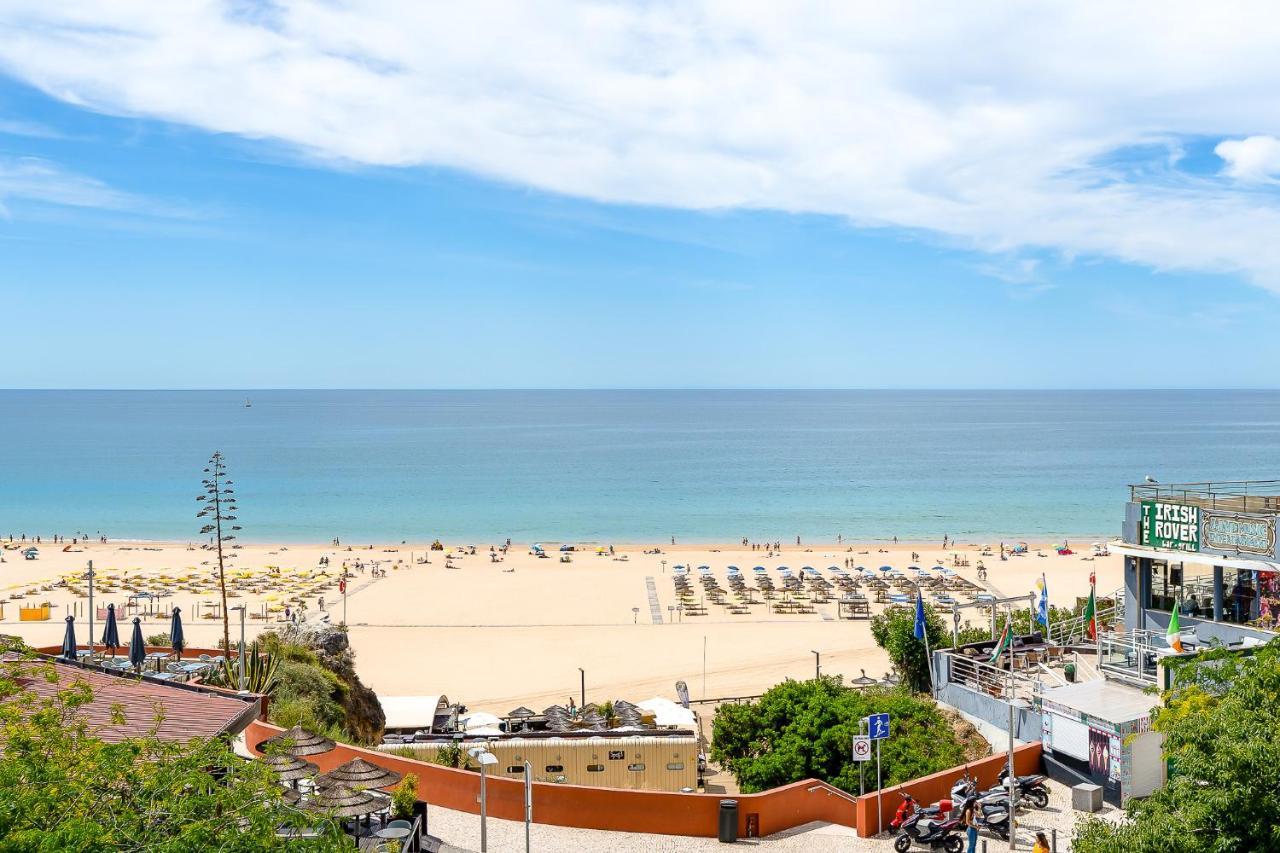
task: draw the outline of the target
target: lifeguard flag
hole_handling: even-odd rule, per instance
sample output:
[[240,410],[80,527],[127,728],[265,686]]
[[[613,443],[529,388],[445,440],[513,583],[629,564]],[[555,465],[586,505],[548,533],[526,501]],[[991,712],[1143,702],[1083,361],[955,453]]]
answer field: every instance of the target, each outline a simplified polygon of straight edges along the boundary
[[1085,621],[1088,635],[1091,640],[1097,640],[1096,601],[1096,576],[1091,571],[1090,576],[1090,595],[1083,614]]
[[1170,621],[1167,630],[1166,638],[1171,648],[1181,654],[1184,650],[1180,638],[1180,631],[1178,611],[1176,603],[1172,610]]

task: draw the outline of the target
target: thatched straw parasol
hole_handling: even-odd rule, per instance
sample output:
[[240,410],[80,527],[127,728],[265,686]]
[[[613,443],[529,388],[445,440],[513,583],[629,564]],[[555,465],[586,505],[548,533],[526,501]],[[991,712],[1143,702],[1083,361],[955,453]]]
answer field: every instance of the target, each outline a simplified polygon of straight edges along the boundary
[[388,804],[388,798],[365,791],[358,791],[340,783],[317,788],[302,805],[309,810],[323,812],[340,817],[356,817],[366,815],[380,810]]
[[264,752],[272,751],[272,746],[291,756],[305,756],[327,752],[333,749],[335,745],[333,741],[311,733],[299,726],[295,726],[268,739],[258,744],[258,750]]
[[397,783],[403,778],[401,773],[377,765],[360,758],[356,758],[319,777],[317,783],[326,787],[336,784],[344,785],[355,790],[361,790],[386,787]]
[[283,754],[265,756],[259,759],[264,764],[274,771],[280,781],[291,781],[312,776],[318,773],[319,769],[317,765],[292,755]]
[[301,797],[300,791],[292,788],[286,788],[283,792],[283,800],[287,803],[293,805],[299,804]]

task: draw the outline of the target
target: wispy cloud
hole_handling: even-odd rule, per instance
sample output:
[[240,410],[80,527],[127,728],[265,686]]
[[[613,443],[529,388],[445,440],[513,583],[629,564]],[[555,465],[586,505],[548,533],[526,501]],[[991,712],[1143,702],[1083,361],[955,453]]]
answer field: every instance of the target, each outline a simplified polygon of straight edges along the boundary
[[[442,166],[592,200],[698,209],[757,208],[841,216],[857,225],[911,229],[1002,257],[1046,248],[1067,256],[1111,257],[1159,269],[1228,272],[1280,291],[1280,203],[1267,182],[1277,171],[1280,12],[1265,4],[1039,4],[1031,14],[1023,3],[778,4],[720,0],[668,3],[415,4],[376,0],[321,4],[281,0],[261,14],[242,3],[51,4],[40,0],[10,0],[0,18],[0,68],[65,101],[112,113],[153,118],[247,138],[283,142],[323,162]],[[1181,173],[1181,139],[1218,139],[1223,173]]]
[[42,139],[63,139],[67,136],[56,129],[37,122],[0,117],[0,134],[14,136]]
[[23,201],[69,208],[95,209],[156,217],[190,218],[194,212],[176,205],[118,190],[95,178],[73,172],[54,162],[38,157],[0,157],[0,215],[11,219],[12,213],[8,202]]

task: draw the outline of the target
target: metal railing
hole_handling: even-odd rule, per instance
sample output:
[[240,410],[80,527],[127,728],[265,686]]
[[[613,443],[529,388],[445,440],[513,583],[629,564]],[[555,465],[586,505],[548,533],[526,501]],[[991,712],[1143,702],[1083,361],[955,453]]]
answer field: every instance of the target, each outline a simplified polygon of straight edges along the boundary
[[1158,661],[1160,654],[1169,652],[1169,645],[1164,633],[1145,629],[1136,629],[1122,633],[1102,635],[1100,641],[1100,668],[1104,673],[1148,685],[1156,685],[1158,678]]
[[[1053,645],[1070,646],[1089,642],[1086,619],[1083,614],[1064,621],[1051,624],[1046,639]],[[1095,615],[1097,626],[1123,624],[1125,611],[1124,606],[1125,589],[1121,588],[1111,594],[1112,605],[1098,609]],[[1099,600],[1104,600],[1109,596],[1102,596]]]
[[1016,671],[1012,675],[1006,670],[982,661],[948,652],[948,683],[960,685],[976,692],[985,694],[1006,702],[1013,698],[1031,699],[1037,692],[1039,683],[1038,679],[1024,675]]
[[1135,484],[1130,486],[1131,502],[1150,500],[1199,506],[1201,508],[1245,512],[1280,513],[1280,480],[1254,480],[1167,484]]

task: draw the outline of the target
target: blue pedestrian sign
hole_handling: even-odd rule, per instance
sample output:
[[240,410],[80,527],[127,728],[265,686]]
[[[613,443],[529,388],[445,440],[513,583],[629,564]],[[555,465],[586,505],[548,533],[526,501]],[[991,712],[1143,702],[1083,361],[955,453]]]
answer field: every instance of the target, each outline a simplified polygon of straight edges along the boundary
[[888,739],[890,732],[890,715],[887,713],[872,714],[868,717],[869,729],[869,737],[873,740]]

